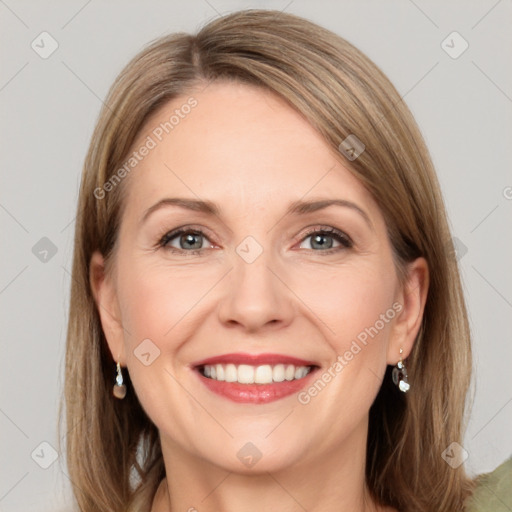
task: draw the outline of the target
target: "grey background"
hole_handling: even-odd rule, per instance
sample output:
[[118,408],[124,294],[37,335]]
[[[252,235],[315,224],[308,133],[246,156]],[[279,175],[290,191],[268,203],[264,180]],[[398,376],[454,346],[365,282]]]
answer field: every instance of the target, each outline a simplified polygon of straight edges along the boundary
[[[464,446],[469,456],[465,463],[471,475],[491,470],[512,454],[511,314],[512,310],[512,229],[511,127],[512,123],[511,28],[511,0],[451,1],[309,1],[305,0],[259,1],[194,0],[189,2],[67,1],[47,2],[0,0],[1,73],[0,78],[1,130],[0,176],[0,215],[2,244],[0,272],[1,356],[0,420],[1,438],[0,511],[55,511],[69,503],[69,484],[63,453],[54,453],[43,441],[57,448],[56,418],[62,386],[75,208],[82,163],[102,101],[116,75],[131,57],[152,39],[173,31],[192,31],[219,14],[245,7],[270,7],[301,15],[328,27],[360,48],[384,70],[411,108],[429,146],[442,185],[459,254],[474,339],[475,372],[474,403]],[[440,44],[454,30],[469,43],[469,48],[456,59],[449,56]],[[45,60],[30,45],[45,30],[58,42],[58,49]],[[43,257],[47,236],[58,252]],[[40,467],[52,463],[52,454],[59,458],[46,469]]]

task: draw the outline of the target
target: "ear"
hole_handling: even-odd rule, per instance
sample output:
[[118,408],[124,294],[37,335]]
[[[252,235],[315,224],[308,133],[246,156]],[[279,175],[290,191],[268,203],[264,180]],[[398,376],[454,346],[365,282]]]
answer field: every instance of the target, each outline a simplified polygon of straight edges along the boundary
[[113,277],[109,275],[105,272],[105,264],[103,256],[99,251],[95,251],[91,257],[89,275],[93,295],[96,303],[102,326],[110,351],[115,362],[125,365],[124,331],[121,321],[121,317],[119,305],[117,298],[115,283]]
[[400,312],[395,319],[387,353],[387,364],[394,365],[400,360],[400,348],[403,349],[402,359],[406,359],[410,353],[421,325],[428,292],[429,280],[429,272],[428,265],[425,259],[421,257],[408,264],[407,271],[406,281],[399,291],[396,298],[396,310]]

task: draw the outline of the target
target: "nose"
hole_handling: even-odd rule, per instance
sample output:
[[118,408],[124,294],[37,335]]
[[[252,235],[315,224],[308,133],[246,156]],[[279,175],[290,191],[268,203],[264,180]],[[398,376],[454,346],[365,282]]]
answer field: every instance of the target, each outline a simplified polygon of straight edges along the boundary
[[228,280],[225,294],[221,300],[218,311],[220,321],[226,326],[232,328],[237,327],[247,332],[255,332],[267,329],[277,329],[287,326],[292,320],[294,312],[292,291],[286,285],[287,280],[284,270],[269,256],[266,250],[253,262],[249,263],[235,253],[233,270],[226,276]]

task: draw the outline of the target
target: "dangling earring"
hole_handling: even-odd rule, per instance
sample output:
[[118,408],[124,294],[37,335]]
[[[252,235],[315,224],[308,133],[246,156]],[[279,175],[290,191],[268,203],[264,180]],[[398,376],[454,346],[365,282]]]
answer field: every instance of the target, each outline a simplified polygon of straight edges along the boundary
[[405,393],[410,389],[410,385],[408,382],[408,377],[406,368],[402,358],[403,349],[400,347],[400,359],[396,366],[393,368],[392,375],[392,379],[395,385],[397,385],[400,390]]
[[123,378],[120,364],[121,363],[117,362],[117,371],[116,382],[114,386],[113,387],[113,394],[116,398],[120,399],[124,399],[126,395],[126,387],[123,383]]

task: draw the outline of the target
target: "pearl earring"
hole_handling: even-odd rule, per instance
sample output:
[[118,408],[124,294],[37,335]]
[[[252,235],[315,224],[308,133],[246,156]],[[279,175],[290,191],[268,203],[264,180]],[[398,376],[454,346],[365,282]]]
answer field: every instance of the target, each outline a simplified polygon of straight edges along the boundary
[[117,369],[116,382],[113,387],[113,394],[116,398],[120,399],[124,399],[126,395],[126,387],[123,383],[123,378],[120,364],[121,363],[117,362]]
[[393,369],[392,374],[392,379],[395,385],[397,385],[400,390],[405,393],[410,389],[410,385],[408,382],[408,377],[406,368],[402,358],[403,349],[400,347],[400,360]]

